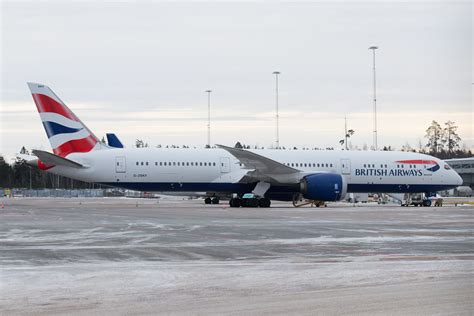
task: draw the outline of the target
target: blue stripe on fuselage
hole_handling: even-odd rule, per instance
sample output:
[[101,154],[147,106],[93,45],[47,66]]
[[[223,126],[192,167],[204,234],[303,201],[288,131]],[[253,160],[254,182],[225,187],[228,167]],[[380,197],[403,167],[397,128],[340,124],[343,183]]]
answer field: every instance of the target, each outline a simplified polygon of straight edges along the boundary
[[[236,193],[250,193],[254,188],[257,183],[242,184],[244,183],[175,183],[153,182],[146,183],[144,182],[107,182],[101,184],[133,190],[142,191],[170,192],[174,191],[179,192],[213,192]],[[445,190],[455,187],[455,185],[431,184],[399,185],[401,184],[348,184],[348,193],[360,193],[377,192],[390,193],[410,193],[433,192]],[[299,184],[292,186],[271,186],[267,193],[268,196],[277,200],[291,200],[292,194],[300,192]]]
[[73,133],[81,130],[83,128],[77,128],[79,129],[67,127],[57,123],[49,121],[45,121],[44,120],[43,125],[46,131],[48,138],[49,138],[58,134],[69,133]]

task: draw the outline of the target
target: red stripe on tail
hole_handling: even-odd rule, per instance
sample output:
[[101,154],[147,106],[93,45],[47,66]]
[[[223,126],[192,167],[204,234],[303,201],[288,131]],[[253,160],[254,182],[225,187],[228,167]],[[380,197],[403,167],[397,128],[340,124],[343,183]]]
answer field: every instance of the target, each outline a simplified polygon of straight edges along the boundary
[[54,154],[59,155],[57,156],[65,157],[71,153],[80,152],[87,152],[91,151],[94,147],[96,145],[97,141],[92,135],[89,135],[88,137],[80,139],[74,140],[69,141],[61,145],[54,149],[53,150]]
[[79,121],[75,115],[69,110],[61,104],[56,101],[50,97],[42,94],[32,94],[34,100],[38,110],[40,113],[45,112],[51,112],[59,114],[64,116],[70,119],[75,121]]

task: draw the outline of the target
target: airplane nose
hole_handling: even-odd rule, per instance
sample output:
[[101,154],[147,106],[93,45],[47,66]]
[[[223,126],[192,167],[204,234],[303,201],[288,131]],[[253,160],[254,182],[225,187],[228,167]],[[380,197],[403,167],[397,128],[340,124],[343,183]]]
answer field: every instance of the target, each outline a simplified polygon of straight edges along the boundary
[[463,180],[461,176],[456,172],[454,172],[454,180],[456,181],[454,181],[457,186],[461,186],[463,184]]

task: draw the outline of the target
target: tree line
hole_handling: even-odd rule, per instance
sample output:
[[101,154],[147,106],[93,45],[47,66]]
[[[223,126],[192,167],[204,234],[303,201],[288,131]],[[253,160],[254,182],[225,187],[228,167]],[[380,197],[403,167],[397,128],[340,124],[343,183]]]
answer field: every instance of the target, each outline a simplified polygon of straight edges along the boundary
[[[30,166],[21,158],[17,157],[13,163],[11,164],[5,161],[3,156],[0,156],[0,188],[21,188],[42,189],[46,188],[55,189],[77,189],[96,188],[101,187],[95,184],[79,181],[45,172],[35,167]],[[20,153],[25,154],[29,154],[29,151],[25,147],[21,147]]]

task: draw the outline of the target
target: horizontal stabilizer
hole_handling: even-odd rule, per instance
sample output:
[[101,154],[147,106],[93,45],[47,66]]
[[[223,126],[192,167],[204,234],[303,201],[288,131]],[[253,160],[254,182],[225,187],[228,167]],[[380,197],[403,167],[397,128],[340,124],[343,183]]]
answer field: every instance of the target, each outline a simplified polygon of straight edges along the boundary
[[84,166],[80,164],[69,159],[64,158],[59,156],[45,151],[39,150],[32,150],[33,154],[37,156],[45,165],[52,166],[63,166],[75,168],[81,168]]

